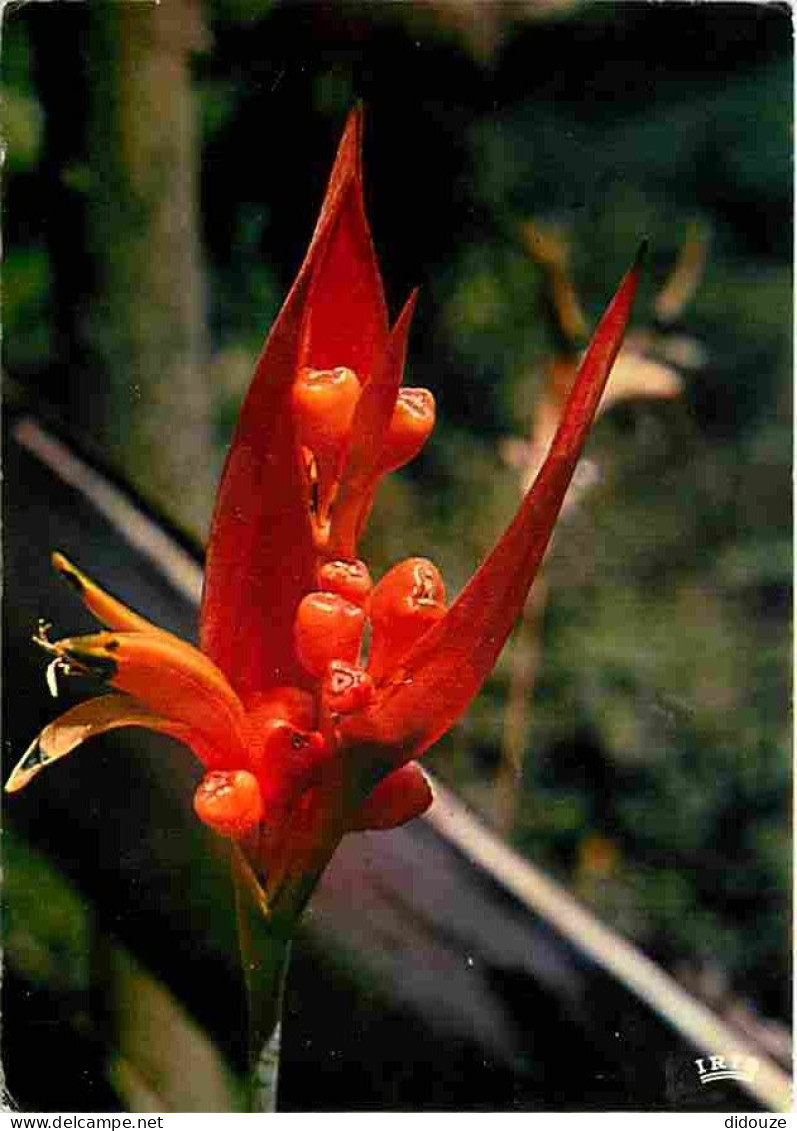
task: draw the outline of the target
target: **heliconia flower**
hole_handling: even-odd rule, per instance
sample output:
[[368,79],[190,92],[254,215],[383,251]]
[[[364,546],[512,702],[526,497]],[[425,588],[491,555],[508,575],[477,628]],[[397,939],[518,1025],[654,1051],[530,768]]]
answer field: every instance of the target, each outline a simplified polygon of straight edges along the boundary
[[421,557],[397,564],[375,586],[356,549],[381,479],[416,455],[435,424],[435,400],[427,390],[400,388],[415,294],[390,329],[380,276],[364,209],[360,158],[362,117],[356,109],[348,119],[310,248],[261,354],[222,475],[208,548],[198,649],[158,628],[111,597],[58,553],[52,562],[106,629],[96,634],[51,641],[43,625],[36,640],[52,657],[47,676],[52,688],[59,675],[97,675],[112,691],[73,708],[45,728],[19,762],[5,789],[13,792],[88,738],[124,726],[147,727],[188,745],[206,770],[193,802],[198,818],[232,841],[267,914],[294,920],[339,841],[346,832],[394,827],[422,813],[433,800],[429,783],[415,759],[457,721],[488,676],[521,609],[544,552],[624,332],[638,281],[639,261],[622,281],[586,352],[546,460],[510,526],[476,574],[449,607],[438,569]]

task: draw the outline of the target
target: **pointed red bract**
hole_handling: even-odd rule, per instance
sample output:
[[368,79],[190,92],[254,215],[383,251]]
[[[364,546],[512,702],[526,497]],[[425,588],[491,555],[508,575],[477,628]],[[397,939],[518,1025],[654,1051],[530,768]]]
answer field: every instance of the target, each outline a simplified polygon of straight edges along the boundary
[[363,117],[357,108],[349,117],[341,149],[347,144],[352,146],[354,166],[352,175],[343,185],[330,236],[318,254],[308,295],[302,329],[300,363],[323,369],[344,366],[353,369],[363,385],[373,374],[374,365],[384,349],[388,333],[387,311],[380,272],[365,212],[362,181],[361,158]]
[[316,561],[290,406],[290,392],[299,364],[371,367],[387,340],[387,327],[381,282],[363,209],[359,152],[362,128],[362,113],[355,109],[348,119],[310,249],[266,343],[241,413],[221,480],[208,547],[200,631],[201,647],[225,673],[243,700],[275,684],[307,685],[307,678],[296,658],[293,643],[293,621],[298,602],[313,586]]
[[369,508],[382,452],[401,383],[406,356],[409,332],[417,298],[417,290],[411,293],[392,330],[371,380],[362,393],[354,415],[351,440],[336,500],[330,536],[329,552],[353,559],[356,555],[356,544],[365,518],[363,511]]
[[592,338],[547,458],[506,533],[442,619],[424,635],[377,689],[373,705],[360,716],[345,721],[342,728],[348,743],[378,747],[398,764],[422,753],[460,717],[489,674],[517,618],[546,549],[551,533],[623,336],[638,283],[639,260],[623,280]]

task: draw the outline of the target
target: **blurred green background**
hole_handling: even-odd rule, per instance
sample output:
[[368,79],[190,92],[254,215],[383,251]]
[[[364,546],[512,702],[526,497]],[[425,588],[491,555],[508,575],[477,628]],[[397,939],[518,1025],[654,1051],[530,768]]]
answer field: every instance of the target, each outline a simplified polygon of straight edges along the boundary
[[[456,593],[514,512],[518,478],[500,455],[505,437],[527,435],[546,360],[558,346],[545,307],[545,274],[525,251],[518,226],[533,216],[567,232],[574,281],[593,325],[643,235],[652,243],[636,324],[653,326],[653,303],[694,220],[710,233],[706,269],[677,330],[698,345],[676,400],[626,400],[601,418],[590,446],[599,482],[564,521],[547,566],[548,592],[520,786],[508,839],[718,1008],[738,1007],[784,1021],[789,1017],[791,452],[792,32],[787,5],[497,2],[270,3],[265,0],[169,0],[161,5],[29,5],[7,13],[3,31],[3,132],[7,149],[4,300],[5,368],[12,388],[119,470],[152,504],[198,540],[205,533],[218,471],[256,355],[306,247],[346,111],[359,98],[366,104],[365,193],[393,313],[413,285],[422,286],[405,381],[436,393],[439,424],[425,453],[382,490],[364,549],[374,574],[410,553],[432,557]],[[509,646],[489,686],[460,725],[430,753],[429,766],[491,818],[512,658]]]

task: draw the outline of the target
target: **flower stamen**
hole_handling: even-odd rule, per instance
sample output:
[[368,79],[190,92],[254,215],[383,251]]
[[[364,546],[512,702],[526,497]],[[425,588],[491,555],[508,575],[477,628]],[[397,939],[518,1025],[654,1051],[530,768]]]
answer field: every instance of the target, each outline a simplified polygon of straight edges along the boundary
[[61,669],[65,675],[69,674],[68,664],[64,661],[62,657],[57,656],[46,668],[45,677],[48,689],[53,699],[58,697],[57,673]]

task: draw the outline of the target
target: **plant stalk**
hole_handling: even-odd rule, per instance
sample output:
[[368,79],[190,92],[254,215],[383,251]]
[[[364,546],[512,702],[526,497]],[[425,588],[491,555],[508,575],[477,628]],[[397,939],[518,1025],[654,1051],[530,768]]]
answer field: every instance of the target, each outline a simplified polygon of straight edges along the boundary
[[248,1007],[248,1110],[252,1112],[276,1112],[279,1071],[282,1003],[290,955],[291,935],[290,924],[267,915],[253,885],[257,882],[241,855],[236,851],[233,856],[233,874],[235,883],[238,933]]

